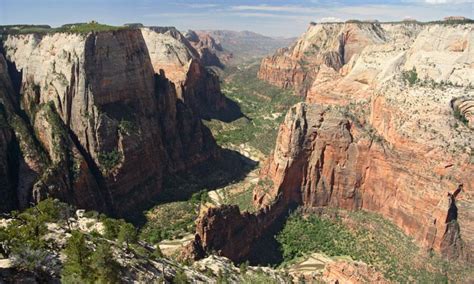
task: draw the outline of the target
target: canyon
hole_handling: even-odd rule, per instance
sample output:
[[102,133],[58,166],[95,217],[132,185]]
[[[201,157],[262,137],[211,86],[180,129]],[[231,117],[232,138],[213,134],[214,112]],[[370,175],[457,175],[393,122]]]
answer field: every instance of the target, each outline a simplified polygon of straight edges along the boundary
[[65,32],[20,34],[4,34],[2,41],[1,69],[2,83],[2,149],[2,185],[2,189],[13,198],[3,199],[2,210],[21,208],[49,197],[55,197],[79,207],[121,215],[158,196],[162,187],[163,175],[187,170],[203,162],[218,157],[219,151],[208,129],[201,123],[200,119],[224,113],[229,117],[240,115],[238,108],[226,99],[220,91],[218,78],[205,68],[200,61],[199,54],[177,30],[170,28],[125,28],[112,31],[91,32],[86,34]]
[[[441,279],[461,282],[473,280],[474,244],[474,47],[474,25],[471,21],[422,23],[414,21],[388,23],[352,21],[333,23],[312,23],[298,39],[276,39],[248,32],[190,30],[184,33],[175,28],[128,24],[117,28],[94,23],[65,25],[59,28],[36,26],[34,33],[8,26],[0,27],[0,213],[7,217],[0,219],[0,256],[11,262],[16,256],[5,236],[37,218],[44,218],[51,205],[74,206],[45,223],[46,227],[36,227],[36,240],[48,239],[48,252],[61,262],[73,230],[85,235],[92,252],[105,241],[122,268],[123,281],[150,282],[159,278],[171,282],[182,276],[198,283],[257,282],[289,283],[301,280],[352,283],[428,282]],[[342,246],[332,251],[325,246],[308,250],[303,246],[290,258],[284,237],[299,239],[307,243],[327,237]],[[127,218],[137,240],[123,240],[125,221],[109,217]],[[0,278],[22,276],[10,265],[5,271],[0,261]],[[315,221],[314,239],[296,229]],[[343,246],[348,244],[368,253],[353,254]],[[47,276],[59,281],[60,265]],[[410,259],[398,266],[399,257]]]
[[[296,206],[311,208],[325,207],[373,211],[390,220],[425,249],[439,252],[451,259],[460,259],[472,263],[474,246],[473,175],[472,107],[470,102],[474,96],[472,85],[474,77],[473,58],[474,26],[469,24],[418,23],[414,22],[392,23],[349,22],[343,23],[311,24],[307,31],[289,48],[280,49],[273,55],[263,59],[258,75],[262,79],[278,87],[292,89],[307,101],[291,108],[280,127],[275,149],[261,170],[261,180],[269,180],[269,186],[257,186],[254,190],[254,203],[260,210],[254,214],[237,212],[226,207],[211,209],[198,220],[196,240],[202,248],[218,252],[238,262],[249,256],[253,244],[280,218],[284,218],[289,208]],[[242,234],[248,237],[248,242],[239,242]],[[225,241],[216,237],[226,235]]]

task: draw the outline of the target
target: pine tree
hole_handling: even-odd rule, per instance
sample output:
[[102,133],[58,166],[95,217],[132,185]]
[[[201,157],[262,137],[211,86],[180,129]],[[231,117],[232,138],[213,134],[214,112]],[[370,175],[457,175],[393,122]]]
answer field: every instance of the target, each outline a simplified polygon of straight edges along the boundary
[[121,243],[125,242],[128,249],[130,243],[135,243],[137,240],[137,231],[134,226],[128,223],[124,223],[120,228],[120,230],[118,234],[118,241]]
[[91,261],[90,258],[92,252],[86,243],[86,239],[85,235],[78,231],[73,231],[71,236],[68,241],[66,247],[64,251],[66,255],[67,259],[64,263],[64,265],[62,273],[63,281],[69,283],[80,283],[89,282],[92,275]]
[[100,243],[97,247],[96,251],[92,254],[91,259],[92,267],[94,271],[95,278],[94,282],[99,283],[118,283],[119,281],[120,265],[114,260],[112,252],[109,244],[105,243]]

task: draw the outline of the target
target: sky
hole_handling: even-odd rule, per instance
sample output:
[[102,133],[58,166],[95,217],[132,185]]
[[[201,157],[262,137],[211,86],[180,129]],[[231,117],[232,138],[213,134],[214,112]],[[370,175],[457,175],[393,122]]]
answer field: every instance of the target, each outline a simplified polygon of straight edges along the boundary
[[146,25],[163,26],[174,26],[183,31],[190,29],[209,29],[248,30],[271,36],[292,37],[297,36],[306,30],[309,22],[340,21],[351,19],[367,20],[394,21],[412,18],[422,21],[441,19],[446,16],[456,15],[474,18],[474,0],[389,0],[385,1],[365,0],[337,0],[333,1],[325,0],[252,0],[178,0],[172,1],[152,0],[0,0],[0,25],[7,24],[48,24],[52,26],[59,26],[66,23],[85,22],[93,20],[103,23],[114,25],[121,25],[125,23],[142,23]]

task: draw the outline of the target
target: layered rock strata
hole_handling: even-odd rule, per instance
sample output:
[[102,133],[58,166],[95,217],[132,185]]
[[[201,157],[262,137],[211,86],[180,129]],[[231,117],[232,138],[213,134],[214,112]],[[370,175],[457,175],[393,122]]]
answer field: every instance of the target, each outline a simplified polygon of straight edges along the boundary
[[[473,193],[474,182],[473,133],[469,126],[471,115],[470,99],[473,95],[474,69],[472,45],[474,41],[474,24],[447,25],[406,23],[394,24],[362,23],[311,25],[307,32],[292,47],[262,61],[259,76],[273,84],[286,88],[293,88],[305,95],[307,103],[297,105],[289,111],[280,129],[275,149],[262,172],[262,178],[271,180],[268,187],[257,187],[254,192],[254,203],[272,214],[285,214],[285,208],[294,203],[307,207],[332,207],[353,210],[362,209],[379,213],[397,225],[426,249],[433,249],[452,259],[459,258],[471,261],[474,246],[473,215],[474,198]],[[305,70],[299,59],[309,62]],[[207,226],[208,235],[214,230]],[[241,247],[244,251],[248,244]]]
[[[153,68],[158,75],[162,69],[165,76],[175,84],[178,97],[196,113],[205,119],[210,119],[215,118],[225,120],[233,120],[241,115],[237,105],[221,94],[219,78],[212,70],[206,67],[211,56],[211,51],[201,46],[195,42],[193,44],[175,28],[150,27],[141,29],[145,41],[149,51]],[[199,49],[195,49],[192,45],[196,45]]]
[[9,74],[21,74],[19,82],[13,82],[21,86],[20,94],[9,95],[11,100],[21,100],[20,104],[9,112],[9,126],[14,129],[21,153],[18,174],[19,182],[16,191],[22,205],[51,196],[57,197],[83,208],[94,209],[121,215],[135,207],[157,197],[162,189],[163,174],[185,170],[216,155],[216,145],[208,129],[203,126],[195,112],[178,97],[174,84],[167,79],[163,72],[156,74],[141,30],[125,29],[116,31],[82,34],[55,33],[46,35],[32,34],[7,36],[3,43],[5,57],[11,62]]
[[[212,36],[206,33],[202,32],[197,32],[190,30],[185,34],[186,38],[191,44],[199,54],[202,65],[203,64],[206,66],[212,66],[220,68],[225,68],[219,57],[225,52],[221,44],[217,42]],[[223,57],[226,58],[226,56]]]

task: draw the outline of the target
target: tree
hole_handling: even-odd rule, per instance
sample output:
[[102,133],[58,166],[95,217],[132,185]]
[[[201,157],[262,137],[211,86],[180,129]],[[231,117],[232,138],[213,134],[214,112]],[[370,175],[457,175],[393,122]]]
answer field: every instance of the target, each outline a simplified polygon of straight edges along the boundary
[[105,232],[104,237],[108,239],[113,240],[117,238],[120,228],[120,220],[117,220],[105,217],[106,216],[102,216],[101,219],[102,222],[105,228]]
[[72,234],[67,243],[64,251],[67,258],[64,264],[62,275],[64,281],[70,283],[75,283],[88,282],[88,280],[91,280],[92,273],[91,262],[90,255],[91,257],[91,250],[87,245],[85,235],[78,231],[73,231]]
[[177,284],[185,284],[190,283],[184,270],[180,269],[178,269],[173,279],[172,283]]
[[116,262],[111,251],[110,246],[106,243],[100,243],[97,248],[92,255],[91,258],[92,267],[94,271],[95,278],[94,282],[99,283],[118,283],[119,281],[120,266],[118,262]]
[[121,243],[125,242],[128,250],[129,244],[137,242],[137,232],[136,228],[132,225],[128,223],[124,223],[120,228],[118,235],[118,241]]

